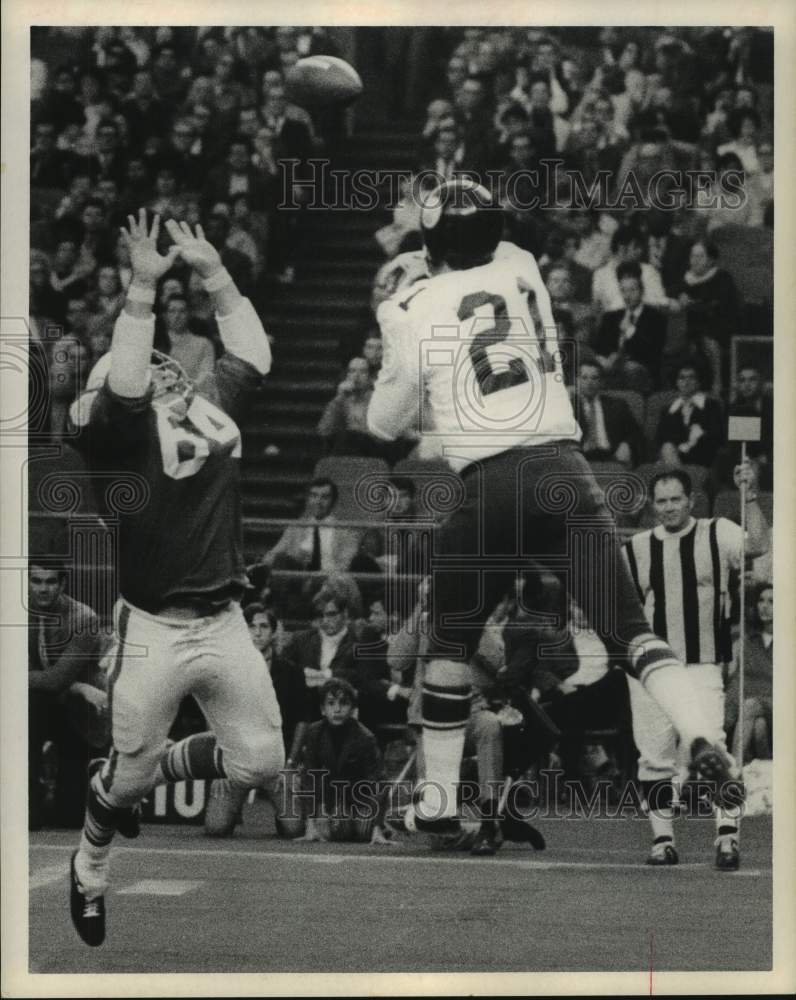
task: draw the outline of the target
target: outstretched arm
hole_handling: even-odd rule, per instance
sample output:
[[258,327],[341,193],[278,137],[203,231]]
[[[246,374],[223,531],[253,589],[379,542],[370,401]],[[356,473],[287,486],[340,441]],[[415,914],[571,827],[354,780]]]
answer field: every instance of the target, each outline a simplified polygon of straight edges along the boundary
[[141,398],[147,390],[154,333],[154,317],[152,309],[155,299],[157,281],[173,264],[180,251],[178,246],[172,247],[166,255],[161,255],[157,248],[160,220],[157,214],[148,233],[146,210],[141,208],[137,221],[132,215],[128,215],[128,229],[122,228],[121,233],[130,254],[133,279],[127,291],[124,307],[115,324],[111,347],[111,364],[108,379],[109,388],[118,396],[133,399]]
[[187,223],[168,220],[166,227],[183,257],[199,274],[212,300],[222,341],[228,352],[253,366],[260,375],[268,374],[271,366],[271,354],[269,342],[261,322],[249,300],[242,296],[222,262],[218,251],[205,237],[201,225],[196,225],[194,234]]

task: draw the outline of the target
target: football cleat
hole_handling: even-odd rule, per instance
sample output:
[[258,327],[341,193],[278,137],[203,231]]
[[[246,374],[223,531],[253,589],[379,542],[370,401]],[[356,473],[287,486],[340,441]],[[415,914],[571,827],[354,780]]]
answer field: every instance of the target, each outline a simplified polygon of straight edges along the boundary
[[650,866],[673,866],[679,864],[679,856],[672,842],[668,841],[653,844],[650,854],[645,863]]
[[745,797],[744,785],[730,756],[718,745],[709,743],[706,739],[698,738],[692,743],[690,771],[691,777],[712,783],[714,787],[712,796],[716,805],[727,808],[737,808],[743,804]]
[[429,818],[418,816],[414,805],[410,804],[403,813],[402,820],[402,827],[405,832],[412,833],[426,833],[441,836],[451,836],[461,832],[461,824],[459,818],[454,816],[434,818]]
[[72,922],[81,939],[89,946],[96,947],[102,944],[105,938],[105,910],[104,897],[100,896],[90,900],[83,893],[81,884],[76,873],[75,862],[77,851],[71,855],[70,872],[70,909]]
[[496,840],[495,821],[487,820],[482,821],[474,842],[470,850],[470,854],[474,856],[492,856],[496,854],[498,846]]
[[[140,833],[140,826],[141,806],[138,804],[128,808],[119,808],[115,809],[116,828],[121,835],[127,839],[136,839]],[[88,772],[90,782],[93,777],[107,762],[107,758],[96,758],[89,763]]]
[[737,871],[740,866],[740,856],[737,836],[733,834],[719,836],[716,841],[715,869],[722,871]]
[[520,843],[528,843],[536,850],[543,850],[547,847],[543,834],[528,821],[512,816],[505,816],[500,819],[501,829],[504,840]]

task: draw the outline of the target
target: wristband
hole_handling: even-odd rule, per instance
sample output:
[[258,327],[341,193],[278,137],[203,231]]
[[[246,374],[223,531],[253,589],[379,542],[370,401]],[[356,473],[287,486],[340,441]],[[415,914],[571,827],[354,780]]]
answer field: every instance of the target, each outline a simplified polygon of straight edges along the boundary
[[145,305],[154,305],[156,297],[155,288],[133,283],[127,290],[126,297],[129,301]]
[[222,266],[210,276],[201,280],[205,290],[210,293],[219,291],[232,281],[231,277],[227,269]]

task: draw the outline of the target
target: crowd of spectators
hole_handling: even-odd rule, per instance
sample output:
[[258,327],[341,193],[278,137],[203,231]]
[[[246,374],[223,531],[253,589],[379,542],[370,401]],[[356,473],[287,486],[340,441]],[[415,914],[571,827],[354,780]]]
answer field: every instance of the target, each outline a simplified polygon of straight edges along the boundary
[[[482,27],[450,30],[430,71],[427,116],[417,123],[416,175],[428,170],[446,180],[461,170],[500,180],[509,240],[534,253],[551,296],[565,356],[564,365],[589,459],[631,471],[650,461],[699,466],[710,503],[731,485],[738,446],[727,441],[727,414],[762,417],[762,439],[749,448],[763,491],[773,486],[773,372],[765,351],[735,352],[743,336],[772,336],[771,243],[773,226],[772,35],[764,30],[611,28],[549,31]],[[295,213],[278,212],[280,159],[305,161],[334,142],[334,129],[285,99],[284,73],[302,54],[336,51],[324,28],[34,28],[32,42],[30,317],[32,348],[46,360],[50,392],[45,428],[56,441],[65,427],[67,411],[93,362],[107,351],[131,272],[118,226],[138,206],[202,227],[240,289],[255,301],[271,281],[291,285],[299,267]],[[331,700],[358,704],[359,723],[376,733],[375,760],[398,729],[416,721],[422,648],[401,651],[409,611],[418,620],[428,613],[411,554],[419,536],[415,482],[395,470],[390,513],[369,531],[338,516],[336,476],[311,481],[302,516],[255,565],[247,620],[272,675],[285,718],[286,753],[295,762],[312,725],[312,753],[324,755],[341,739],[322,729],[329,681],[339,681]],[[558,749],[566,772],[577,772],[585,731],[628,727],[625,699],[617,696],[617,674],[579,624],[577,607],[559,608],[559,624],[572,648],[571,664],[554,675],[532,652],[548,635],[505,627],[521,612],[508,595],[479,664],[485,673],[468,738],[484,789],[503,775],[501,712],[524,691],[521,713],[541,700],[563,737]],[[419,435],[388,448],[368,435],[364,416],[383,355],[374,313],[316,428],[330,455],[396,461],[423,451]],[[178,264],[160,283],[155,346],[177,358],[192,378],[201,379],[221,348],[207,294]],[[750,692],[742,739],[752,752],[770,753],[770,562],[753,571],[763,589],[747,657],[762,682]],[[420,248],[417,185],[407,182],[405,198],[379,242],[388,257],[374,282],[372,308],[389,292],[391,258]],[[671,172],[662,186],[649,183],[660,171],[707,171],[712,179],[697,190]],[[603,184],[604,202],[580,204],[575,196],[591,183]],[[422,253],[402,264],[402,281],[425,275]],[[404,539],[388,551],[384,537],[391,518]],[[312,627],[289,633],[298,618]]]
[[[284,197],[300,205],[303,194],[298,185],[285,192],[281,163],[294,160],[289,177],[300,178],[308,157],[326,153],[333,138],[328,122],[315,123],[306,110],[286,100],[284,73],[302,56],[322,51],[334,55],[335,45],[323,28],[32,28],[30,311],[32,336],[52,364],[50,394],[54,401],[66,402],[93,363],[108,349],[112,329],[131,276],[125,245],[118,237],[120,223],[141,207],[192,225],[201,224],[239,288],[259,306],[270,283],[290,284],[295,280],[300,212],[277,210]],[[158,300],[156,347],[175,355],[194,378],[206,371],[221,346],[207,296],[200,283],[178,264],[163,279]],[[49,413],[51,434],[57,438],[63,432],[65,405],[55,405]]]

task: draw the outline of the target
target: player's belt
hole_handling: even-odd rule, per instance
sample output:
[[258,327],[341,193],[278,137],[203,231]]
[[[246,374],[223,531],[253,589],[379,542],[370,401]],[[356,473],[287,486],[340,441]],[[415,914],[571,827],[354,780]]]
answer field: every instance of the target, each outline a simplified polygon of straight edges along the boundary
[[241,588],[233,584],[205,595],[190,595],[180,596],[165,604],[155,608],[147,607],[143,609],[151,614],[181,620],[189,620],[213,616],[227,609],[236,600],[240,598]]

